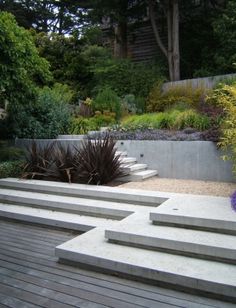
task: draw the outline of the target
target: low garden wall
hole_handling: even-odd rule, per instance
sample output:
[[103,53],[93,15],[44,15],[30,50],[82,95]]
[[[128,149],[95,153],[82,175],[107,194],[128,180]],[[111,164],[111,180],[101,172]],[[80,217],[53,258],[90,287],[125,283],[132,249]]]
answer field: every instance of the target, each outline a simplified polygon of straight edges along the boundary
[[[117,146],[119,150],[128,152],[128,156],[136,157],[139,163],[147,163],[149,169],[157,169],[160,177],[167,178],[189,179],[198,180],[204,180],[230,182],[236,182],[236,180],[232,173],[232,163],[229,161],[224,161],[221,159],[222,153],[219,151],[214,143],[209,141],[172,141],[126,140],[117,140]],[[43,145],[53,141],[59,142],[65,145],[78,145],[83,141],[80,139],[48,139],[36,140],[39,144]],[[31,139],[16,139],[16,145],[20,147],[25,147],[31,143]]]

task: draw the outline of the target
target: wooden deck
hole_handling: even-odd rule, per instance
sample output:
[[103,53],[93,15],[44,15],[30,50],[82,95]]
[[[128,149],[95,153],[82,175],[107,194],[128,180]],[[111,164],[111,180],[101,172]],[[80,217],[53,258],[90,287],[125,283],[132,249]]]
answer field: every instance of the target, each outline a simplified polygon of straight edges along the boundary
[[13,222],[0,220],[0,307],[13,307],[17,308],[26,307],[53,307],[57,308],[64,307],[115,307],[119,308],[150,307],[232,307],[230,304],[224,303],[211,299],[200,297],[128,280],[84,270],[78,268],[57,263],[57,259],[54,255],[54,250],[55,246],[66,241],[75,236],[69,232],[60,231],[33,225],[29,225]]

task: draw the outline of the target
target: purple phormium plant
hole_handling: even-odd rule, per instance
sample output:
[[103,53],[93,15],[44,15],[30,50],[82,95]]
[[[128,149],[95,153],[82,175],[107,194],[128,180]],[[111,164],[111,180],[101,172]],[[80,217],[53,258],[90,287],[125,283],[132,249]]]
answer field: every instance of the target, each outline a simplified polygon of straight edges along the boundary
[[232,194],[231,199],[231,203],[232,207],[236,212],[236,191]]

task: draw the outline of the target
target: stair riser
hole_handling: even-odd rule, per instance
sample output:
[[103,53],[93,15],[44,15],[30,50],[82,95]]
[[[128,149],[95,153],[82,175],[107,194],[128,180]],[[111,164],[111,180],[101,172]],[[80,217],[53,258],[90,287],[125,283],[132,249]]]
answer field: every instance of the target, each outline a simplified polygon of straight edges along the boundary
[[58,258],[63,262],[76,264],[89,267],[104,272],[116,273],[130,278],[134,278],[138,280],[151,282],[154,283],[158,283],[175,287],[177,289],[196,292],[203,294],[207,291],[208,295],[211,294],[211,296],[225,300],[236,302],[236,288],[233,286],[226,285],[205,280],[196,279],[192,277],[182,276],[167,272],[158,271],[154,269],[148,268],[112,260],[106,259],[71,251],[61,248],[56,248],[55,253]]
[[27,206],[44,209],[57,211],[71,213],[81,215],[87,215],[95,217],[99,217],[113,219],[120,220],[133,213],[130,211],[120,210],[105,208],[99,208],[95,206],[97,205],[91,206],[87,206],[76,204],[67,203],[63,203],[59,201],[52,201],[21,197],[6,195],[0,195],[0,201],[8,203],[13,203],[18,205]]
[[146,165],[139,167],[135,167],[135,165],[130,165],[132,166],[125,167],[121,167],[122,171],[127,172],[125,173],[129,173],[137,171],[145,170],[147,169],[147,165]]
[[215,220],[207,219],[196,218],[179,216],[169,215],[158,213],[150,213],[150,220],[154,223],[152,224],[167,226],[172,226],[180,228],[186,228],[196,230],[208,231],[213,232],[225,234],[236,235],[236,222]]
[[167,200],[167,197],[160,197],[139,194],[134,194],[129,191],[125,192],[120,191],[119,192],[108,191],[111,189],[104,187],[95,187],[95,189],[88,187],[85,189],[78,186],[75,188],[71,187],[71,185],[59,186],[52,186],[48,185],[42,181],[39,181],[40,183],[35,184],[29,181],[27,182],[20,181],[14,182],[0,181],[0,187],[15,189],[24,191],[39,192],[41,193],[67,196],[84,198],[100,200],[120,202],[128,203],[133,204],[140,204],[155,207],[159,205],[163,202]]
[[236,249],[228,249],[220,247],[214,247],[195,244],[187,242],[183,242],[176,240],[170,240],[145,236],[137,235],[114,231],[106,230],[105,232],[105,236],[110,242],[132,247],[134,247],[156,251],[160,251],[197,258],[215,261],[218,261],[231,264],[236,264]]
[[97,226],[90,225],[92,226],[80,224],[70,222],[58,221],[54,219],[50,219],[33,216],[16,213],[12,213],[4,211],[0,211],[0,217],[4,217],[8,219],[23,221],[30,223],[42,225],[51,226],[64,229],[71,230],[75,230],[81,232],[86,232],[91,230]]

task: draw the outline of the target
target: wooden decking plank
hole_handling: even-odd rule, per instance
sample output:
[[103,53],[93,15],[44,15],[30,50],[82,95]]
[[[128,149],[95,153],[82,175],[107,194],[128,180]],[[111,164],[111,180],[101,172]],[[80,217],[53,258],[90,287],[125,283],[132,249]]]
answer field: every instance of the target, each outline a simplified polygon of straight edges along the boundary
[[[84,276],[84,274],[76,273],[69,273],[64,270],[65,265],[62,265],[62,269],[54,271],[51,265],[47,266],[39,267],[38,263],[35,263],[35,260],[29,262],[25,262],[25,256],[21,255],[22,260],[19,259],[19,256],[14,256],[18,259],[12,259],[17,265],[28,266],[29,268],[38,270],[39,268],[46,273],[57,275],[68,278],[81,281],[91,285],[98,285],[108,289],[105,293],[109,292],[114,289],[124,293],[132,294],[141,298],[146,298],[158,301],[163,299],[170,304],[178,304],[183,305],[191,301],[192,307],[199,304],[194,297],[193,295],[191,299],[192,300],[179,297],[179,293],[173,291],[174,295],[170,295],[172,290],[166,290],[161,288],[155,287],[159,292],[147,291],[126,285],[115,283],[110,281],[95,279],[88,276]],[[0,259],[9,260],[9,254],[4,258],[1,252]],[[202,307],[204,306],[205,298],[201,303]],[[56,263],[55,262],[56,266],[61,265]],[[78,270],[76,269],[72,267],[72,270]],[[180,294],[184,297],[189,294],[184,295]],[[112,279],[116,277],[111,277]],[[167,293],[170,291],[170,294]],[[132,284],[134,283],[132,280]],[[57,269],[57,267],[54,268]]]
[[13,253],[16,252],[22,253],[26,255],[30,255],[37,258],[41,258],[46,260],[50,260],[55,262],[58,259],[55,256],[53,257],[48,256],[43,254],[43,250],[42,253],[37,253],[30,251],[27,250],[23,248],[18,248],[14,246],[11,245],[11,243],[5,244],[5,245],[0,243],[0,252],[3,248],[3,250],[7,250],[13,252]]
[[[125,301],[117,300],[107,296],[106,297],[91,291],[85,291],[72,286],[61,284],[61,282],[56,282],[34,276],[11,270],[5,269],[0,268],[1,275],[5,275],[14,278],[36,285],[40,286],[44,288],[59,292],[63,294],[70,295],[74,297],[78,297],[85,300],[101,305],[100,307],[107,307],[107,306],[111,307],[118,308],[122,305],[128,308],[141,307],[153,307],[155,306],[140,305],[136,303],[135,305]],[[163,308],[168,306],[164,305]],[[155,304],[156,307],[156,303]]]
[[15,298],[12,296],[8,296],[0,292],[0,307],[4,305],[4,307],[19,308],[36,308],[41,307],[35,304],[32,304],[28,302],[20,300],[20,299]]
[[45,227],[41,227],[30,224],[23,224],[22,222],[18,222],[4,221],[0,218],[0,227],[6,228],[15,231],[17,227],[17,231],[22,231],[31,234],[34,232],[36,234],[43,234],[46,236],[60,240],[66,240],[75,234],[76,237],[77,232],[71,231],[72,232],[66,231],[56,230],[52,228],[49,228],[49,226]]
[[[48,246],[51,248],[56,246],[64,242],[58,241],[60,240],[56,241],[54,240],[53,242],[47,241],[48,240],[41,236],[40,236],[37,238],[36,238],[31,235],[27,235],[23,234],[20,232],[15,233],[10,231],[1,229],[1,234],[0,238],[4,238],[4,234],[5,235],[12,238],[12,239],[16,238],[18,239],[22,239],[29,242],[37,243],[44,246]],[[73,238],[72,236],[71,238]]]
[[59,308],[70,308],[74,306],[72,306],[63,304],[57,301],[53,300],[51,300],[43,296],[40,296],[36,294],[19,289],[13,286],[7,285],[4,284],[0,282],[0,287],[1,293],[6,295],[7,296],[11,296],[26,302],[29,303],[35,304],[36,303],[41,307],[50,308],[54,307]]
[[[134,303],[138,306],[151,307],[156,307],[157,301],[160,308],[162,304],[166,303],[170,306],[175,307],[183,307],[183,301],[169,297],[159,294],[158,296],[156,295],[154,299],[150,298],[150,294],[148,294],[144,297],[140,295],[134,295],[130,293],[124,291],[119,291],[116,289],[112,289],[111,286],[105,288],[98,285],[92,285],[79,280],[67,278],[62,276],[60,276],[47,272],[43,272],[41,267],[37,267],[37,265],[29,264],[30,268],[26,268],[27,263],[23,261],[19,261],[13,258],[6,258],[6,261],[2,260],[3,257],[0,254],[0,265],[6,268],[11,269],[28,274],[35,275],[39,277],[54,281],[60,281],[61,284],[101,294],[105,295],[109,293],[109,295],[116,299],[129,301],[130,303]],[[192,303],[192,307],[199,307],[199,306]],[[11,263],[14,262],[14,265]]]
[[[84,300],[78,297],[71,296],[64,293],[59,292],[49,289],[48,289],[43,286],[41,287],[32,283],[28,283],[18,279],[1,274],[0,277],[0,283],[1,283],[8,286],[14,286],[14,288],[28,292],[35,295],[39,295],[41,297],[46,298],[46,299],[55,301],[58,304],[65,305],[68,307],[86,307],[93,307],[94,303],[87,301]],[[96,304],[98,308],[104,308],[104,305],[102,305]]]
[[[210,307],[224,307],[233,306],[223,303],[219,301],[182,293],[177,291],[165,289],[158,287],[144,284],[140,282],[131,281],[112,276],[109,276],[101,273],[97,273],[61,264],[55,262],[56,258],[44,255],[43,252],[45,246],[38,243],[43,253],[37,253],[12,246],[7,242],[0,244],[1,256],[9,257],[8,259],[18,263],[26,260],[28,264],[24,266],[29,270],[33,268],[33,270],[38,270],[38,264],[45,266],[43,270],[57,277],[57,282],[60,275],[64,277],[91,285],[91,289],[94,286],[98,286],[103,288],[103,297],[109,296],[110,290],[114,290],[128,294],[134,295],[138,298],[142,298],[156,301],[156,307],[158,307],[160,297],[165,300],[166,303],[170,303],[179,304],[183,307]],[[0,223],[0,228],[10,226],[12,234],[25,231],[21,230],[25,228],[17,228],[22,224],[9,222]],[[25,238],[35,235],[35,229],[31,229],[32,225],[27,225]],[[59,231],[62,234],[67,234],[69,239],[76,236],[65,231]],[[54,246],[52,243],[52,251],[54,251]],[[53,230],[55,235],[58,230]],[[39,228],[37,225],[37,232],[39,232]],[[50,249],[50,244],[46,246]],[[31,275],[29,272],[25,275]],[[0,232],[0,238],[1,236],[1,230]],[[51,238],[53,241],[53,236]],[[37,243],[37,238],[35,242]]]

